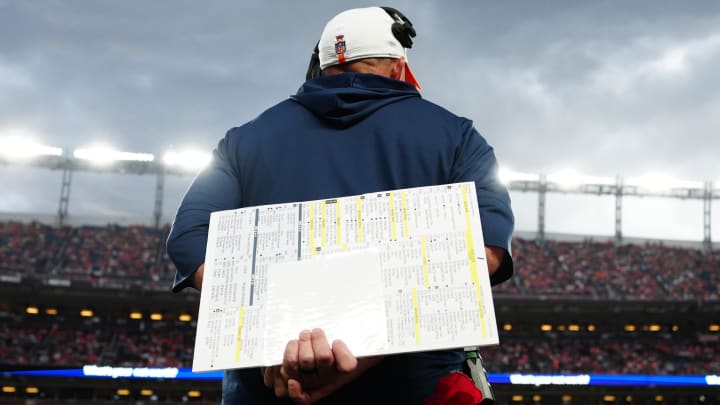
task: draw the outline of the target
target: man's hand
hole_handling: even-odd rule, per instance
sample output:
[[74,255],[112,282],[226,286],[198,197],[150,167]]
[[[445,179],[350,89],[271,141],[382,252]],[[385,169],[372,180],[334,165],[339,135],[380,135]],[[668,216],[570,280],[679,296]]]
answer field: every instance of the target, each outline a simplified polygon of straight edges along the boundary
[[204,271],[204,263],[198,267],[198,269],[192,274],[193,280],[193,287],[198,290],[196,291],[201,291],[202,284]]
[[274,388],[276,396],[281,397],[288,396],[300,405],[310,405],[329,395],[348,383],[379,362],[381,357],[357,359],[342,341],[337,340],[330,346],[322,329],[315,329],[311,331],[305,331],[301,332],[298,340],[292,340],[287,344],[282,365],[268,368],[264,370],[264,382],[266,386]]
[[303,381],[308,388],[322,384],[323,378],[335,375],[338,371],[351,372],[357,365],[357,360],[343,343],[339,341],[334,342],[331,348],[322,329],[315,329],[311,332],[306,330],[300,333],[299,339],[288,342],[285,350],[281,372],[288,378],[292,378]]
[[490,275],[494,274],[499,268],[505,256],[506,252],[504,249],[498,247],[490,246],[486,246],[485,249],[487,261],[488,268]]

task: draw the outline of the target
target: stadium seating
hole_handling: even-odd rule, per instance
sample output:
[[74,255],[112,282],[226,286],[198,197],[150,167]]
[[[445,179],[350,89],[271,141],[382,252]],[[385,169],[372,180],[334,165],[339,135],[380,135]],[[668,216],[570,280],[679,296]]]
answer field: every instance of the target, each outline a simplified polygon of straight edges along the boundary
[[17,315],[0,317],[0,364],[12,366],[25,365],[62,366],[81,366],[87,364],[141,367],[191,367],[195,328],[191,324],[171,322],[138,321],[123,319],[111,319],[101,321],[97,318],[79,319],[40,316],[36,317]]
[[[195,327],[189,323],[138,321],[119,319],[101,321],[90,319],[59,319],[44,317],[17,317],[13,318],[0,318],[0,364],[13,366],[20,365],[53,366],[79,366],[90,364],[135,367],[191,367]],[[654,334],[603,333],[527,334],[518,333],[501,336],[502,346],[481,350],[490,372],[567,374],[580,373],[662,374],[711,374],[720,372],[720,353],[717,349],[718,339],[703,340],[692,334],[677,335],[668,333]]]
[[575,334],[563,336],[510,336],[501,339],[502,345],[498,347],[484,350],[482,355],[486,361],[486,367],[494,372],[520,373],[583,374],[591,373],[600,374],[692,375],[717,373],[720,369],[720,354],[717,350],[718,341],[701,342],[697,337],[668,335],[662,336],[646,336],[611,334],[579,336]]
[[513,243],[516,274],[509,282],[496,288],[495,293],[499,296],[506,295],[556,297],[576,297],[597,300],[687,300],[716,301],[720,299],[720,251],[705,253],[699,249],[666,246],[658,242],[640,244],[625,244],[617,246],[611,242],[600,242],[589,240],[581,242],[564,242],[549,240],[542,242],[516,238]]
[[[716,308],[720,299],[720,251],[704,252],[699,247],[675,247],[657,241],[616,244],[607,240],[543,241],[515,237],[513,247],[516,276],[493,290],[494,297],[517,315],[527,303],[568,302],[574,306],[581,300],[589,313],[565,317],[549,308],[502,321],[500,346],[481,349],[489,373],[566,374],[616,374],[687,375],[720,374],[720,336],[715,316],[705,310],[702,320],[692,320],[682,308]],[[157,310],[164,313],[160,322],[148,317],[128,319],[136,305],[102,306],[90,317],[79,316],[83,298],[74,297],[72,310],[59,307],[54,315],[47,312],[48,307],[16,295],[15,301],[0,301],[0,369],[72,368],[89,364],[131,367],[191,367],[196,324],[174,320],[189,308],[140,302],[137,309],[145,315]],[[188,298],[187,294],[171,295],[169,291],[175,270],[163,247],[170,227],[126,226],[51,227],[42,223],[0,222],[0,286],[11,292],[18,284],[33,291],[73,292],[84,289],[86,294],[97,298],[97,290],[118,289],[129,302],[144,295]],[[662,314],[652,313],[662,330],[651,333],[642,328],[648,323],[642,310],[621,320],[597,310],[610,304],[638,308],[661,308]],[[97,398],[120,398],[115,390],[97,389],[91,403],[101,403]],[[203,399],[217,404],[219,388],[204,389]],[[39,387],[51,393],[47,401],[64,397],[59,388]],[[184,390],[166,403],[191,401]],[[623,329],[627,322],[637,323],[637,332]],[[570,321],[580,324],[579,331],[569,332]],[[544,323],[552,324],[551,331],[542,332]],[[145,397],[136,390],[132,392],[141,402]],[[11,400],[7,393],[0,402]],[[34,401],[46,402],[38,395]],[[581,319],[586,315],[598,319]]]
[[[516,274],[511,280],[495,289],[497,296],[504,295],[583,298],[595,300],[720,300],[720,252],[703,253],[700,249],[666,246],[659,242],[616,245],[611,242],[587,240],[578,242],[543,241],[516,238],[513,243]],[[67,280],[79,285],[104,288],[140,288],[158,290],[168,290],[175,270],[164,249],[164,242],[170,226],[155,228],[144,226],[67,227],[57,228],[37,223],[0,222],[0,275],[30,277],[41,280],[51,278]]]
[[174,270],[165,253],[164,241],[170,227],[156,228],[138,225],[125,227],[114,225],[99,227],[86,226],[56,228],[37,223],[0,222],[0,275],[30,277],[40,280],[57,279],[68,281],[76,285],[105,288],[140,288],[158,290],[168,290]]

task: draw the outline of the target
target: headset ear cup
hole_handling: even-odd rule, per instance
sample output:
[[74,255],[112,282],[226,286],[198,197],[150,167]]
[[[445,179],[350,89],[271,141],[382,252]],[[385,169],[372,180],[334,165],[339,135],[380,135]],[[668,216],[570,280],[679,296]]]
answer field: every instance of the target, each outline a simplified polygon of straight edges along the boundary
[[[404,24],[404,27],[406,31],[409,38],[414,38],[417,35],[415,30],[411,23],[407,22],[409,23]],[[410,44],[412,47],[412,40],[410,39]]]
[[381,7],[392,19],[396,21],[391,27],[392,32],[395,37],[401,44],[405,48],[411,48],[413,44],[412,38],[416,37],[416,32],[411,21],[397,9],[390,7]]
[[397,23],[397,22],[392,25],[391,29],[396,39],[400,42],[403,47],[408,49],[412,48],[413,43],[412,38],[416,36],[416,32],[412,26],[405,23]]
[[316,45],[313,53],[311,56],[306,74],[306,80],[310,80],[320,76],[321,74],[319,55],[319,40]]

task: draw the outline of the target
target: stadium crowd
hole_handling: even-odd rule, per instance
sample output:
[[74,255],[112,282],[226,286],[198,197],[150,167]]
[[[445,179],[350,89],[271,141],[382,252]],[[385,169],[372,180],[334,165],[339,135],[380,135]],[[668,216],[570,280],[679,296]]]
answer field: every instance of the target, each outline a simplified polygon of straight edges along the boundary
[[[513,243],[516,274],[511,280],[495,289],[496,296],[559,297],[598,300],[720,300],[720,251],[706,252],[695,248],[667,246],[659,242],[617,245],[606,241],[539,241],[517,237]],[[164,250],[164,243],[169,227],[157,228],[142,226],[66,227],[58,228],[38,223],[0,222],[0,282],[11,283],[34,279],[40,282],[63,280],[99,288],[142,288],[168,291],[174,270]],[[191,367],[195,326],[186,322],[87,318],[65,319],[61,317],[14,315],[0,312],[0,365],[78,365],[91,364],[142,367]],[[501,336],[502,346],[483,350],[489,372],[552,373],[702,374],[720,374],[720,349],[716,333],[708,340],[699,335],[598,333],[567,334],[515,333]]]
[[717,339],[703,342],[696,337],[680,337],[667,335],[658,337],[639,336],[635,335],[629,336],[614,334],[604,334],[600,337],[589,335],[580,337],[576,335],[556,336],[534,336],[524,337],[512,336],[502,340],[502,344],[496,348],[488,349],[483,353],[487,368],[494,372],[567,374],[590,373],[605,374],[690,375],[713,374],[720,372],[720,353],[717,349],[719,343]]
[[[507,334],[501,335],[502,346],[482,350],[489,372],[570,374],[577,373],[667,374],[720,374],[720,353],[717,349],[719,342],[716,335],[708,335],[709,340],[697,335],[660,333],[656,334],[632,334],[616,332],[612,333],[562,334]],[[195,328],[191,323],[118,319],[102,321],[95,319],[72,320],[59,318],[16,316],[12,317],[0,317],[0,365],[13,366],[21,365],[80,366],[87,364],[139,367],[191,367]]]
[[159,290],[168,289],[174,269],[165,254],[164,243],[169,227],[157,228],[139,225],[126,227],[115,225],[101,227],[87,226],[58,228],[38,223],[0,222],[0,275],[12,277],[31,277],[44,281],[67,281],[77,285],[106,288],[146,288]]
[[516,274],[510,281],[497,287],[494,292],[499,295],[506,294],[522,296],[577,297],[598,300],[691,300],[716,301],[720,299],[720,252],[716,250],[707,253],[697,248],[667,246],[660,242],[615,245],[612,241],[597,241],[589,240],[573,242],[551,240],[539,241],[515,238],[513,246]]
[[151,322],[120,319],[101,321],[97,318],[79,319],[67,319],[60,317],[13,315],[0,316],[0,365],[16,366],[20,365],[79,366],[87,364],[140,367],[191,367],[195,327],[181,322]]
[[[704,252],[698,248],[667,246],[659,242],[616,245],[612,242],[591,240],[572,242],[549,240],[541,242],[529,239],[515,238],[513,245],[516,274],[511,280],[495,289],[497,295],[572,297],[600,300],[720,300],[720,251]],[[58,228],[37,223],[0,222],[0,275],[7,277],[31,277],[42,281],[63,280],[82,285],[105,288],[138,288],[168,290],[175,269],[163,249],[169,226],[158,228],[144,226],[66,227]]]

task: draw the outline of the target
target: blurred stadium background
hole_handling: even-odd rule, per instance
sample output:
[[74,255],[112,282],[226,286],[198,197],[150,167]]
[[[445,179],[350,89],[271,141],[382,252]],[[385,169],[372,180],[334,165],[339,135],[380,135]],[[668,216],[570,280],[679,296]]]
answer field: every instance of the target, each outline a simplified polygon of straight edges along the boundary
[[[481,351],[499,404],[719,404],[720,396],[720,252],[711,239],[711,208],[720,196],[713,183],[672,182],[668,179],[600,179],[567,172],[551,176],[504,172],[500,174],[515,195],[529,193],[537,196],[537,230],[517,233],[513,245],[516,268],[516,277],[493,291],[502,345]],[[192,175],[210,155],[174,153],[159,159],[152,155],[103,150],[64,150],[20,141],[0,147],[0,165],[24,165],[62,172],[57,215],[2,214],[0,223],[0,404],[77,404],[220,403],[220,375],[190,373],[199,294],[189,292],[174,295],[169,292],[174,269],[163,248],[169,228],[162,213],[165,175]],[[69,216],[73,173],[81,171],[136,174],[156,177],[153,217],[135,221],[110,217],[91,219]],[[623,199],[627,197],[653,197],[702,201],[703,231],[696,241],[642,240],[623,236]],[[615,235],[598,237],[553,234],[545,231],[546,197],[550,192],[615,198]]]

